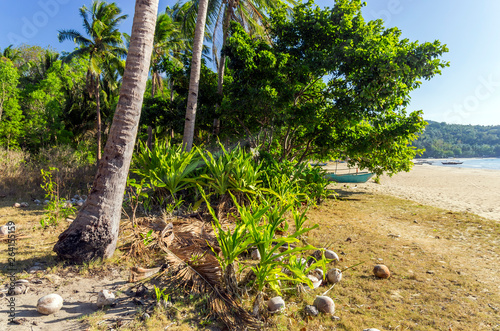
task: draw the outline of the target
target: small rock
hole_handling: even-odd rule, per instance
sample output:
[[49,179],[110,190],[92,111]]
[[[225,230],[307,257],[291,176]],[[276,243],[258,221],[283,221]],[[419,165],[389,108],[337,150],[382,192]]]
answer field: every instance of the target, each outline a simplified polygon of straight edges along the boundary
[[311,305],[306,305],[304,309],[305,314],[309,316],[317,316],[319,314],[318,310],[315,306]]
[[251,258],[254,260],[261,260],[261,256],[259,251],[257,250],[259,249],[254,249],[251,253]]
[[335,261],[339,261],[339,259],[338,255],[334,252],[330,250],[325,250],[324,254],[326,259],[334,260]]
[[78,200],[76,203],[77,206],[79,207],[83,206],[83,205],[85,201],[81,200]]
[[9,289],[9,294],[14,295],[18,295],[27,293],[28,287],[22,284],[17,284],[13,289]]
[[362,330],[364,331],[381,331],[378,329],[374,328],[371,328],[367,329]]
[[77,194],[72,198],[75,200],[80,200],[81,199],[79,195]]
[[41,204],[41,201],[37,199],[36,199],[32,201],[34,202],[34,203],[38,205]]
[[330,283],[335,284],[341,281],[342,277],[342,271],[338,269],[334,268],[334,269],[329,270],[327,274],[327,278]]
[[29,206],[30,205],[26,202],[22,202],[21,204],[20,202],[20,207],[21,207],[25,208]]
[[337,321],[341,320],[340,319],[340,317],[336,316],[332,316],[332,320]]
[[431,270],[427,270],[426,273],[429,274],[435,274],[435,272]]
[[321,312],[329,314],[333,314],[335,311],[335,305],[333,301],[330,297],[326,296],[317,296],[313,303],[316,308]]
[[43,271],[44,269],[44,268],[38,265],[35,265],[29,269],[28,272],[28,273],[33,274],[39,271]]
[[63,208],[71,208],[73,206],[71,202],[70,201],[66,201],[63,206]]
[[0,234],[3,235],[7,235],[9,233],[8,228],[8,226],[6,225],[4,225],[0,227]]
[[98,295],[96,305],[97,303],[98,308],[102,308],[104,306],[108,306],[114,304],[114,303],[116,299],[115,295],[110,291],[105,289],[99,292]]
[[38,300],[37,305],[37,310],[39,313],[47,315],[56,313],[58,311],[62,308],[63,304],[63,300],[61,296],[57,294],[51,294],[44,296]]
[[167,309],[172,306],[173,306],[172,302],[168,301],[164,299],[161,300],[157,302],[157,306],[163,309]]
[[280,297],[279,296],[273,298],[268,301],[267,305],[270,312],[277,312],[283,309],[285,309],[285,304],[284,300]]
[[50,200],[44,200],[44,204],[46,205],[50,203]]
[[12,323],[20,325],[23,325],[27,323],[29,321],[26,318],[22,317],[18,318],[14,318],[12,321]]
[[150,318],[151,317],[148,313],[144,313],[141,315],[141,319],[144,320],[146,320]]
[[16,202],[17,203],[14,203],[13,207],[16,208],[20,208],[21,206],[21,204]]
[[391,274],[387,266],[380,264],[374,266],[373,272],[376,277],[384,279],[389,278]]
[[314,289],[318,288],[321,284],[322,283],[322,279],[318,279],[318,278],[312,275],[310,275],[306,276],[310,279],[313,285],[313,289]]
[[[278,256],[280,257],[277,257],[273,260],[275,261],[279,261],[280,263],[283,259],[283,256]],[[279,255],[276,253],[271,254],[274,256],[275,256]]]
[[74,219],[68,218],[66,218],[66,222],[71,223],[75,220]]

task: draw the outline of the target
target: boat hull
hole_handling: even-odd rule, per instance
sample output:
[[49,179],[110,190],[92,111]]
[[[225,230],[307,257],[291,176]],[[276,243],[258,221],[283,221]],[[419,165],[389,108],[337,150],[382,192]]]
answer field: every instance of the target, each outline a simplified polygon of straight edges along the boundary
[[363,172],[361,173],[345,174],[341,174],[327,173],[325,176],[328,180],[340,183],[363,183],[367,182],[370,178],[374,176],[374,173]]

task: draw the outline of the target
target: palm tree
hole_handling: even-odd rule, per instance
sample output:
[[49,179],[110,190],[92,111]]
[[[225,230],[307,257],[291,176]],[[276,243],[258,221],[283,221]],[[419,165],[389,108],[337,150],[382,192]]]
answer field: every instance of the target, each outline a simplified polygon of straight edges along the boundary
[[9,59],[13,62],[11,63],[16,63],[17,60],[21,59],[20,52],[16,49],[12,48],[13,45],[10,45],[4,49],[0,54],[0,57],[4,57]]
[[119,63],[120,58],[124,57],[127,52],[123,45],[122,35],[117,28],[120,22],[128,17],[127,15],[120,15],[121,11],[114,2],[110,4],[100,0],[95,0],[92,4],[90,9],[85,6],[80,8],[80,16],[83,20],[84,29],[88,37],[86,37],[76,30],[60,30],[58,37],[60,42],[67,40],[72,40],[80,47],[66,56],[64,60],[68,62],[74,57],[88,56],[87,86],[91,97],[95,95],[96,101],[97,123],[97,163],[101,158],[101,123],[100,100],[100,85],[103,63],[107,61]]
[[143,98],[147,81],[152,50],[155,25],[159,0],[136,0],[136,6],[129,50],[118,103],[110,133],[93,185],[92,189],[86,202],[69,228],[60,235],[54,249],[59,257],[78,262],[89,261],[96,258],[108,258],[112,256],[115,250],[118,238],[122,201],[138,128]]
[[[266,13],[272,9],[276,9],[280,2],[273,0],[218,0],[217,12],[211,14],[214,18],[214,24],[212,28],[213,51],[213,56],[218,68],[218,92],[222,95],[222,89],[225,65],[225,56],[221,54],[220,58],[218,53],[226,44],[227,39],[229,35],[229,27],[231,21],[235,21],[241,24],[245,30],[251,34],[265,36]],[[295,4],[296,0],[285,0],[291,4]],[[222,35],[222,42],[219,41],[221,33]]]
[[184,131],[183,138],[183,145],[186,151],[191,151],[193,142],[195,122],[199,84],[201,65],[201,61],[203,45],[203,39],[205,32],[205,27],[208,5],[209,0],[200,0],[199,2],[195,33],[194,32],[193,48],[188,98],[187,105]]
[[[239,22],[249,33],[260,35],[265,37],[266,13],[273,9],[277,8],[280,2],[273,0],[209,0],[207,19],[207,26],[212,30],[210,38],[213,44],[212,48],[212,52],[218,71],[218,92],[222,97],[225,66],[225,55],[218,56],[220,51],[225,45],[229,34],[230,21],[234,21]],[[200,0],[191,0],[184,5],[184,14],[183,26],[187,29],[192,26],[194,8],[200,5]],[[214,133],[217,134],[219,126],[219,119],[214,119]],[[296,0],[285,0],[286,3],[295,4]],[[218,41],[222,33],[222,43]],[[190,139],[184,137],[185,141]]]

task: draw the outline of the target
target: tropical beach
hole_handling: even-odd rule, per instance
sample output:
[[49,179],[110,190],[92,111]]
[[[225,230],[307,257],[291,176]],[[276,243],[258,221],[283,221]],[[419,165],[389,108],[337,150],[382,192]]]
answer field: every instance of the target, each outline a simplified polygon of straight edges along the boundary
[[382,176],[379,185],[371,181],[359,187],[368,191],[383,193],[410,200],[423,204],[437,207],[457,212],[469,212],[493,220],[500,220],[500,170],[443,167],[427,165],[414,166],[410,172],[403,172],[393,176]]
[[[456,212],[469,212],[493,220],[500,221],[500,206],[498,202],[500,198],[500,169],[489,169],[467,168],[459,166],[440,166],[424,164],[414,166],[410,172],[402,172],[392,176],[385,175],[380,177],[380,182],[376,183],[373,179],[363,184],[345,184],[345,187],[349,186],[355,190],[385,194]],[[348,169],[345,163],[337,164],[329,163],[325,168],[328,173],[336,170],[340,173],[356,172],[355,168]],[[331,186],[335,189],[343,183]],[[436,164],[442,162],[439,160],[433,160]]]

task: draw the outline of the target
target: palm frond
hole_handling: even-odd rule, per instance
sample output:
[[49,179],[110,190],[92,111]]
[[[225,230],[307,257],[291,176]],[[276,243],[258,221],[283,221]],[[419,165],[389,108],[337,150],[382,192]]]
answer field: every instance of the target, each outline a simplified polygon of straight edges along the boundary
[[216,258],[209,254],[205,254],[201,256],[194,254],[197,254],[193,247],[188,247],[181,249],[169,249],[164,245],[160,246],[167,254],[167,260],[172,267],[178,270],[163,280],[166,286],[171,288],[176,287],[181,287],[191,293],[208,293],[210,296],[209,303],[211,312],[217,316],[230,330],[240,330],[259,329],[262,327],[261,323],[242,307],[239,304],[230,294],[226,292],[222,286],[221,270]]

